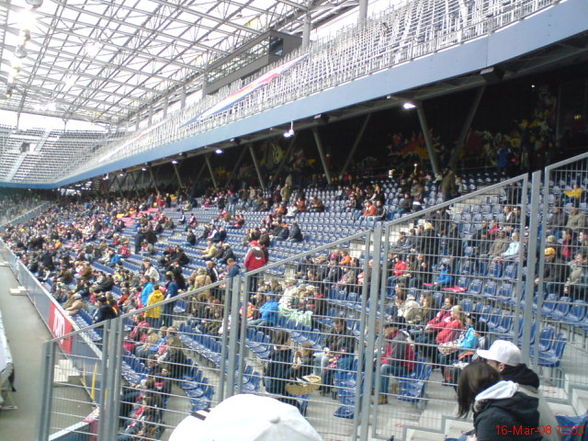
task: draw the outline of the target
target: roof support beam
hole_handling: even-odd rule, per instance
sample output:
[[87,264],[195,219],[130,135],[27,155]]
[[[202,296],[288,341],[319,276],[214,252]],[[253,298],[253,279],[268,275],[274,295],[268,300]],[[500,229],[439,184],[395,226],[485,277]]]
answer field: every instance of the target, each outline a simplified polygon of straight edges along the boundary
[[318,130],[315,126],[312,131],[317,148],[321,161],[327,182],[330,185],[332,181],[331,177],[326,160],[322,144],[318,131]]
[[435,151],[434,152],[432,140],[422,102],[417,102],[417,111],[422,133],[424,138],[430,161],[432,170],[434,175],[437,175],[439,172],[438,164]]

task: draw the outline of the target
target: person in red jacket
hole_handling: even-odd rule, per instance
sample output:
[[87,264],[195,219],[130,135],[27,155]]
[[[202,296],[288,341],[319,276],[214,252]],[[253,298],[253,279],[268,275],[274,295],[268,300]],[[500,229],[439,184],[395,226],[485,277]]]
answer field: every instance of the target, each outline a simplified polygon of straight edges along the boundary
[[436,347],[435,343],[437,335],[446,325],[451,319],[451,309],[454,305],[454,298],[448,295],[444,300],[444,304],[435,317],[428,322],[422,332],[415,336],[415,340],[418,345],[418,350],[426,357],[431,358],[435,357]]
[[465,319],[463,311],[461,305],[457,305],[452,307],[450,316],[450,320],[445,324],[444,328],[440,330],[436,337],[436,341],[438,344],[447,343],[451,341],[456,340],[461,332],[464,328],[465,324]]
[[[258,241],[251,241],[249,249],[245,257],[244,264],[247,271],[252,271],[260,268],[266,265],[269,257],[267,248],[260,245]],[[255,294],[257,291],[259,273],[249,276],[249,284],[248,291],[250,296]]]

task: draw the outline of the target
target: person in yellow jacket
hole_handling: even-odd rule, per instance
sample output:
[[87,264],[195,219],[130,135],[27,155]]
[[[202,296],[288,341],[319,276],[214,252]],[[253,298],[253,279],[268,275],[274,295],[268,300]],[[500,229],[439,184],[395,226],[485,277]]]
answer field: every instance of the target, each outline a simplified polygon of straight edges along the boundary
[[[159,328],[161,324],[161,314],[162,306],[157,306],[153,308],[145,311],[145,316],[153,328]],[[159,285],[154,285],[153,292],[149,295],[146,307],[147,306],[151,306],[161,302],[165,299],[165,297],[161,290]]]

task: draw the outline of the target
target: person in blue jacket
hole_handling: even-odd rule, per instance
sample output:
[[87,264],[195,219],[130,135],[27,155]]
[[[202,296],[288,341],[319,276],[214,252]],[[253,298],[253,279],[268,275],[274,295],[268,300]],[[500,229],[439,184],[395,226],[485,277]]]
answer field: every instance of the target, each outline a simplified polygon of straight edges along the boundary
[[261,327],[272,326],[276,324],[278,316],[279,306],[277,299],[273,296],[268,293],[265,297],[265,302],[259,309],[260,318],[253,320],[249,321],[248,326]]

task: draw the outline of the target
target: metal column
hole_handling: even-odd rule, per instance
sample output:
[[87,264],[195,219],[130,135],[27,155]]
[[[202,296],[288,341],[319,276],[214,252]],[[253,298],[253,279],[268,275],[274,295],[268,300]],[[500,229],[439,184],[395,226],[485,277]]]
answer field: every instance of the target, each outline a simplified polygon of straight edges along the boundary
[[155,189],[158,194],[159,192],[155,178],[153,171],[151,166],[148,166],[148,169],[153,186]]
[[227,185],[229,185],[232,181],[234,176],[235,177],[239,177],[237,176],[236,175],[238,170],[244,157],[246,152],[246,148],[242,148],[238,158],[233,168],[228,180]]
[[44,364],[42,383],[43,387],[41,399],[40,413],[38,431],[38,441],[46,441],[49,439],[51,419],[51,413],[53,397],[53,389],[55,358],[55,342],[46,342],[43,346],[43,354]]
[[422,132],[424,137],[432,168],[434,175],[437,175],[439,172],[437,159],[433,147],[432,139],[429,130],[423,106],[421,102],[417,102],[417,111]]
[[209,155],[205,155],[205,162],[209,170],[210,175],[213,183],[214,188],[217,188],[217,183],[213,170],[212,166],[210,162]]
[[176,163],[172,162],[172,164],[178,183],[180,188],[183,188],[183,186],[180,174]]
[[251,145],[250,144],[248,148],[258,177],[260,185],[263,190],[265,190],[265,187],[262,174],[261,173],[258,162]]
[[327,181],[328,185],[332,182],[330,173],[328,169],[325,157],[324,152],[318,131],[315,127],[312,130],[315,141],[323,167]]
[[[541,171],[537,171],[532,174],[531,189],[531,197],[529,217],[530,221],[529,226],[529,234],[527,248],[527,276],[525,286],[525,307],[523,313],[524,324],[522,338],[522,354],[523,362],[529,364],[530,360],[531,332],[531,324],[533,317],[533,309],[535,282],[537,255],[537,243],[539,227],[539,206],[541,194]],[[526,187],[524,187],[522,194],[523,199],[527,197]],[[521,243],[524,239],[524,232],[521,232],[520,238]],[[535,344],[535,352],[538,352],[538,344]],[[536,333],[540,336],[540,328]],[[523,216],[527,213],[522,213]]]
[[[378,312],[378,304],[381,293],[380,286],[380,281],[382,265],[374,264],[372,270],[372,274],[370,279],[369,292],[364,293],[362,300],[362,311],[367,311],[367,322],[364,321],[360,338],[367,338],[367,342],[362,353],[363,359],[363,363],[358,363],[359,366],[365,364],[365,380],[363,386],[364,390],[361,396],[361,412],[355,422],[360,425],[359,440],[367,440],[370,428],[369,424],[370,420],[370,410],[374,407],[370,405],[371,396],[369,392],[372,384],[375,347],[376,343],[376,323]],[[377,223],[373,232],[368,237],[366,241],[366,254],[370,255],[370,237],[372,240],[373,251],[370,257],[375,262],[381,262],[381,249],[383,234],[382,223]],[[359,381],[358,387],[362,387],[361,382]],[[369,259],[365,258],[366,264]],[[357,435],[356,431],[353,435]]]
[[308,10],[304,18],[304,22],[302,38],[302,48],[305,49],[309,47],[310,41],[311,27],[312,27],[310,10]]
[[371,114],[367,114],[354,142],[354,143],[349,153],[345,163],[342,169],[340,174],[343,175],[345,174],[351,161],[352,161],[354,154],[357,149],[369,122],[370,118],[371,118]]
[[453,167],[457,164],[460,155],[464,148],[467,136],[470,130],[473,119],[476,113],[480,103],[483,95],[485,91],[486,86],[484,85],[477,89],[476,95],[468,113],[465,120],[456,143],[456,145],[450,160],[449,166]]
[[362,25],[367,21],[368,1],[369,0],[359,0],[359,5],[358,22],[361,26]]

